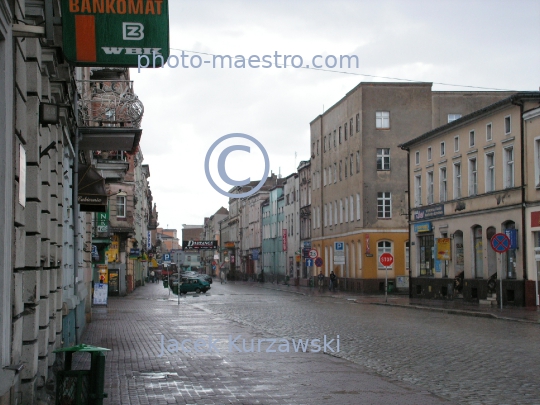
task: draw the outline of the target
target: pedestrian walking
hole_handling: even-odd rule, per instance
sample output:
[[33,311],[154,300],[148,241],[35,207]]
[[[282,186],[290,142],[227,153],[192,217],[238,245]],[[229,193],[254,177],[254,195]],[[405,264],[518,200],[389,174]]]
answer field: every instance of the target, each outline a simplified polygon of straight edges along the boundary
[[154,282],[155,284],[155,272],[152,270],[150,274],[150,276],[153,284]]
[[321,292],[323,291],[324,279],[325,278],[321,270],[318,276],[318,280],[319,292]]
[[329,290],[335,292],[335,291],[337,284],[337,280],[338,280],[336,275],[335,275],[334,271],[331,271],[330,277]]

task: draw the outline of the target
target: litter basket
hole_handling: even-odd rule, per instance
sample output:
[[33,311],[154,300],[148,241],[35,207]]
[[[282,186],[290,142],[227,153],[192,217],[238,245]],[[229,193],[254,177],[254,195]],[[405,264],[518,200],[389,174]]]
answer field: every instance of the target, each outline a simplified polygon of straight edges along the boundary
[[[81,345],[58,349],[53,353],[65,353],[64,369],[57,372],[56,405],[103,405],[103,399],[109,397],[104,391],[105,367],[105,351],[109,351],[109,349],[82,344]],[[77,352],[88,352],[91,356],[91,365],[90,370],[72,370],[72,363],[73,353]]]
[[167,280],[163,280],[163,284],[164,288],[168,288],[168,281]]

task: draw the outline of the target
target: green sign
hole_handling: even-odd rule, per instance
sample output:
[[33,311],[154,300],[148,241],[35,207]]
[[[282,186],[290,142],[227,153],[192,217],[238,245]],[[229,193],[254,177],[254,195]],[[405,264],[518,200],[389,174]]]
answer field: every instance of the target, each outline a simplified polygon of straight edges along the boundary
[[95,213],[96,217],[96,222],[97,232],[100,233],[104,233],[108,232],[109,213],[107,208],[107,212],[97,212]]
[[161,67],[165,64],[169,55],[169,29],[168,0],[62,0],[62,10],[64,50],[67,60],[78,66],[91,66],[138,67],[140,58],[144,55],[150,60],[149,66]]

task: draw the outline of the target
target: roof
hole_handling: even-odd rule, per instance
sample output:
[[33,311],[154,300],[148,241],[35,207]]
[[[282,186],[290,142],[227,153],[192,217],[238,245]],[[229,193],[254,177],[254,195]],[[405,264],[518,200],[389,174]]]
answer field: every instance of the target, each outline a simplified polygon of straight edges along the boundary
[[473,112],[447,124],[436,128],[398,146],[402,149],[406,149],[415,144],[433,137],[443,132],[449,131],[462,125],[465,123],[487,114],[504,106],[516,103],[517,102],[527,100],[534,100],[536,99],[540,101],[540,91],[534,92],[519,92],[511,96]]

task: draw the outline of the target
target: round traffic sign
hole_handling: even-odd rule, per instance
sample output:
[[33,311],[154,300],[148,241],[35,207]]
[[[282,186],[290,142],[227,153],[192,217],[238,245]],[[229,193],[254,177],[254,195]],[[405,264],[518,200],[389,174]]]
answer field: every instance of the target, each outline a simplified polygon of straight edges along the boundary
[[394,259],[391,253],[384,253],[380,256],[379,260],[382,265],[386,267],[391,266],[393,263]]
[[321,257],[317,257],[315,260],[315,266],[318,267],[322,267],[323,263],[323,259]]
[[510,249],[511,243],[510,239],[506,234],[502,233],[496,233],[492,238],[490,242],[492,247],[494,251],[498,253],[502,253],[506,252]]
[[318,253],[316,249],[311,249],[309,252],[309,257],[312,259],[314,259],[318,257]]

